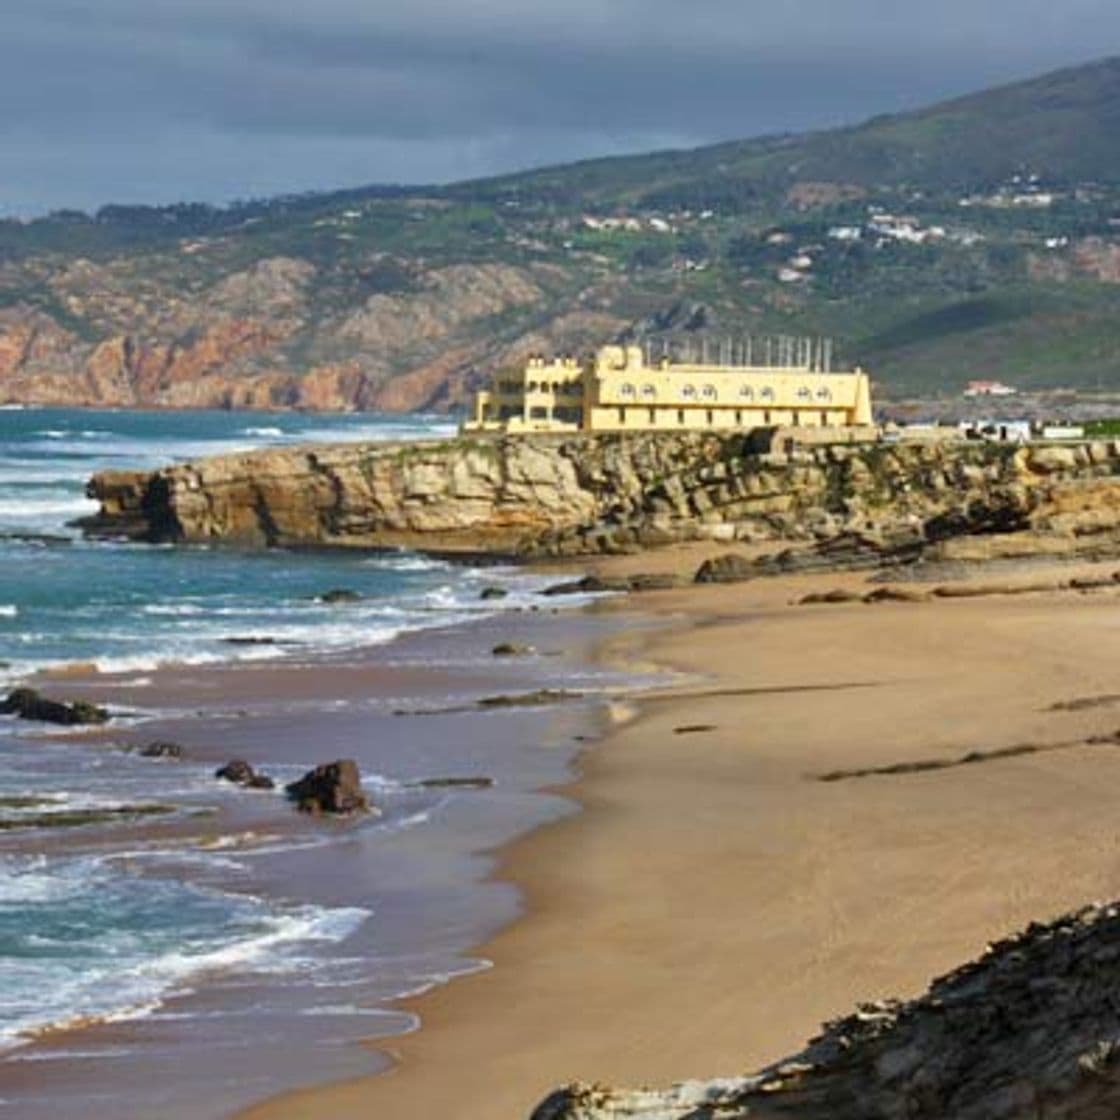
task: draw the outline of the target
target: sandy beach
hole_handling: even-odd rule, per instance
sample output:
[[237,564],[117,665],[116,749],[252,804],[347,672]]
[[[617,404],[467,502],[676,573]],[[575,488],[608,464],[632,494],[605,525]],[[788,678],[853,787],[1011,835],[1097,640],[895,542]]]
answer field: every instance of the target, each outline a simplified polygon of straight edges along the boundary
[[[866,576],[829,574],[651,594],[607,605],[619,625],[600,656],[655,663],[683,674],[675,685],[636,702],[636,715],[583,755],[579,783],[566,791],[584,810],[506,848],[494,876],[521,889],[526,915],[477,951],[495,966],[410,1002],[422,1029],[390,1044],[395,1067],[376,1077],[284,1095],[241,1114],[245,1120],[383,1116],[399,1120],[523,1120],[550,1088],[574,1080],[646,1085],[743,1072],[798,1050],[820,1023],[863,1000],[919,994],[935,975],[982,951],[989,940],[1083,903],[1120,894],[1120,861],[1113,793],[1120,778],[1120,749],[1086,740],[1115,732],[1119,718],[1120,597],[1114,592],[1037,594],[928,602],[794,606],[804,593],[842,586],[865,587]],[[694,568],[696,556],[687,551],[642,558],[639,566]],[[821,776],[886,768],[896,771],[823,781]],[[654,631],[629,627],[637,612],[659,623]],[[1022,581],[1048,575],[1035,567]]]

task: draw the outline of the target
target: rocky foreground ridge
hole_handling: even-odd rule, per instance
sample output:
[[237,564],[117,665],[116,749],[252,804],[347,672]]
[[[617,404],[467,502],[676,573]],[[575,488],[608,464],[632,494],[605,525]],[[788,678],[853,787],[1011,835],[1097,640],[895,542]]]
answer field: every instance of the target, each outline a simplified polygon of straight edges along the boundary
[[1104,1120],[1120,1113],[1120,906],[1094,906],[991,946],[982,958],[934,982],[926,996],[909,1003],[888,1002],[862,1006],[854,1014],[832,1023],[799,1054],[753,1076],[683,1084],[667,1090],[618,1091],[579,1084],[557,1092],[536,1109],[531,1120],[772,1120],[944,1120]]
[[100,513],[83,523],[87,532],[157,542],[226,543],[244,546],[406,548],[445,553],[489,553],[530,557],[626,552],[684,541],[775,542],[796,546],[773,554],[768,566],[868,566],[924,559],[983,559],[1037,555],[1113,555],[1120,552],[1120,442],[1021,447],[966,443],[831,445],[787,455],[759,453],[748,435],[676,434],[468,439],[401,444],[348,444],[299,447],[220,456],[146,472],[106,472],[93,477],[88,492],[101,503]]

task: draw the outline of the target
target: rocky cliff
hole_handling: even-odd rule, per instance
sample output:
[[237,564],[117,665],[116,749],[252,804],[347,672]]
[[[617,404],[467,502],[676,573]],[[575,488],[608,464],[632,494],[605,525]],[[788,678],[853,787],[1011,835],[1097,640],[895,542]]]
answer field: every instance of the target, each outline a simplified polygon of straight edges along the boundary
[[89,486],[102,511],[86,523],[86,531],[153,541],[222,542],[258,546],[404,547],[443,552],[488,552],[535,556],[622,552],[687,540],[790,542],[805,546],[798,554],[833,564],[929,558],[969,559],[1049,553],[1109,554],[1120,550],[1120,441],[1019,448],[989,445],[835,445],[812,448],[789,456],[757,452],[743,435],[658,435],[459,439],[442,442],[316,446],[215,457],[147,473],[113,472],[97,475]]
[[[576,279],[548,265],[520,267],[496,263],[458,263],[440,267],[388,265],[378,259],[318,266],[301,257],[272,256],[238,268],[226,263],[213,246],[187,244],[178,260],[119,258],[107,261],[29,262],[0,268],[0,400],[62,406],[224,408],[378,409],[404,411],[462,405],[495,364],[516,363],[535,350],[579,350],[617,332],[624,320],[570,304]],[[5,280],[26,293],[25,299],[6,291]]]
[[579,1085],[560,1091],[536,1108],[532,1120],[879,1120],[1104,1120],[1120,1114],[1120,906],[1092,907],[990,947],[983,958],[935,982],[925,996],[913,1002],[869,1005],[830,1025],[803,1052],[756,1075],[680,1085],[664,1091],[621,1091]]

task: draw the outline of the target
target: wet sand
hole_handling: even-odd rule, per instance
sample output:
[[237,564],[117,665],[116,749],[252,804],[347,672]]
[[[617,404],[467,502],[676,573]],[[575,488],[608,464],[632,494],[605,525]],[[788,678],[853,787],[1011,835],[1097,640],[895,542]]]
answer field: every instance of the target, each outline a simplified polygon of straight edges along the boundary
[[[154,872],[144,853],[158,846],[173,859],[170,871],[205,886],[313,907],[370,909],[371,917],[346,941],[308,949],[309,967],[272,975],[234,967],[196,980],[147,1018],[59,1032],[0,1058],[0,1095],[4,1108],[30,1120],[91,1116],[193,1120],[217,1116],[290,1087],[378,1072],[388,1061],[359,1040],[413,1029],[412,1014],[393,1005],[391,997],[488,964],[468,951],[518,916],[520,903],[513,885],[493,876],[490,853],[521,833],[573,811],[572,803],[548,790],[566,782],[580,741],[597,733],[605,694],[630,682],[591,665],[590,647],[601,639],[607,621],[586,614],[500,614],[470,625],[417,633],[366,651],[227,666],[180,666],[132,677],[109,678],[71,674],[46,686],[60,696],[85,695],[144,718],[78,734],[79,750],[100,754],[108,772],[127,760],[171,779],[183,765],[202,769],[205,818],[183,816],[112,829],[58,829],[0,836],[2,851],[134,857],[139,874]],[[318,820],[297,814],[279,794],[238,790],[208,779],[214,767],[240,756],[282,783],[333,757],[355,757],[384,816],[347,821]],[[587,692],[587,699],[537,708],[483,711],[471,707],[484,695],[530,691],[544,686]],[[181,743],[188,762],[139,762],[117,751],[159,739]],[[481,777],[494,783],[486,788],[411,788],[410,782]],[[489,650],[500,640],[535,645],[538,656],[494,659]],[[216,847],[234,868],[174,860]]]
[[[388,1046],[397,1064],[383,1075],[285,1095],[244,1112],[243,1120],[384,1116],[399,1120],[524,1120],[549,1089],[572,1080],[645,1085],[744,1072],[797,1050],[822,1022],[863,1000],[916,995],[935,975],[982,951],[987,941],[1090,900],[1120,896],[1119,745],[1088,742],[1120,728],[1120,600],[1115,592],[1051,594],[932,602],[792,606],[799,595],[840,586],[866,588],[864,576],[785,577],[739,585],[648,594],[610,607],[618,627],[603,656],[655,662],[688,675],[667,692],[637,702],[637,716],[585,754],[574,795],[584,810],[511,845],[494,874],[522,891],[527,914],[477,950],[495,966],[403,1005],[422,1019],[421,1030]],[[627,630],[634,611],[661,621],[656,635]],[[692,570],[696,554],[659,555],[656,564]],[[877,769],[897,772],[822,782],[827,773]],[[999,757],[1006,747],[1063,747]]]

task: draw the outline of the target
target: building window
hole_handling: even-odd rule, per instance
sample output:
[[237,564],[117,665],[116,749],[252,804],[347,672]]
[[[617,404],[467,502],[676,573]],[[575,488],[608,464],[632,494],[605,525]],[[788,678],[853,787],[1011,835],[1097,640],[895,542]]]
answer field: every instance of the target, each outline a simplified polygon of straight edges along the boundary
[[710,408],[707,412],[707,422],[709,426],[713,426],[714,422],[714,413]]
[[822,387],[817,390],[816,395],[817,399],[823,401],[831,401],[832,397],[832,393],[830,389],[826,387]]
[[634,398],[636,390],[634,385],[630,383],[623,383],[620,388],[620,395],[629,398]]
[[792,415],[792,420],[793,426],[800,426],[801,420],[799,412],[795,411]]
[[742,425],[742,414],[741,410],[736,410],[735,415],[735,421],[736,425]]
[[642,396],[647,399],[652,399],[656,397],[656,387],[652,384],[643,384],[641,391]]
[[710,400],[715,400],[718,396],[715,386],[708,384],[709,385],[704,385],[701,391],[703,398]]
[[771,414],[768,410],[764,412],[764,422],[767,426],[771,424]]
[[770,401],[774,400],[775,394],[773,388],[769,387],[764,387],[761,391],[761,399]]
[[648,418],[650,425],[656,425],[656,409],[652,408],[648,408]]
[[620,424],[624,425],[626,421],[626,411],[625,407],[619,407],[617,411],[618,411],[618,420]]
[[683,409],[679,409],[677,414],[678,416],[678,422],[682,427],[685,423],[685,413]]
[[696,395],[696,390],[694,386],[690,384],[686,384],[682,389],[682,396],[688,399],[693,399]]
[[812,391],[807,387],[802,387],[798,389],[797,395],[800,400],[810,400],[812,397]]
[[530,420],[548,420],[548,410],[544,407],[537,406],[530,409]]
[[752,387],[748,385],[742,385],[739,389],[739,397],[745,400],[753,400],[754,396],[754,391]]
[[822,411],[820,414],[820,420],[821,426],[827,427],[829,424],[829,417],[827,411]]

